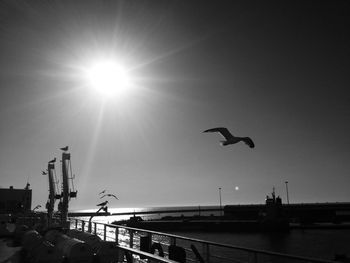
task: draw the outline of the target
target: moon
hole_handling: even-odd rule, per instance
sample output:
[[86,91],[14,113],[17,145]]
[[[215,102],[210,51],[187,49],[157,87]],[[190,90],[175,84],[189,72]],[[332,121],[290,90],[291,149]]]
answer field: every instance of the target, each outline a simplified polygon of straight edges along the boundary
[[238,188],[240,187],[236,186],[233,188],[237,191],[240,189]]

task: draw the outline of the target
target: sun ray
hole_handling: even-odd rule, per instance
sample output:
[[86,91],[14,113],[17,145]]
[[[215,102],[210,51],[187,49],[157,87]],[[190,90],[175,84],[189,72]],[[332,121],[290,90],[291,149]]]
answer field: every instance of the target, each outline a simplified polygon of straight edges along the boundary
[[87,156],[86,160],[86,164],[82,173],[85,177],[81,186],[83,190],[88,187],[87,186],[90,180],[88,179],[92,176],[91,171],[91,166],[95,157],[96,149],[99,138],[99,136],[103,122],[105,105],[103,102],[100,106],[100,108],[95,127],[88,150],[86,154]]
[[148,60],[138,64],[131,69],[134,70],[146,67],[152,64],[175,55],[181,52],[191,48],[197,45],[206,40],[212,36],[213,35],[209,34],[184,44],[183,45],[168,51],[163,54],[160,55],[152,58]]

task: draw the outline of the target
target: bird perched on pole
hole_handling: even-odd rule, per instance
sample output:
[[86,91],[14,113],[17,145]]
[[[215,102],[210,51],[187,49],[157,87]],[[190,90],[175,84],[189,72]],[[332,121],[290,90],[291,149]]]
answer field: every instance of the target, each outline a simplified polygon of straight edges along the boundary
[[49,163],[55,163],[56,162],[56,158],[52,159],[54,160],[49,161]]
[[63,151],[68,151],[69,146],[68,148],[68,146],[64,147],[59,149]]
[[113,194],[106,194],[100,197],[100,199],[101,199],[107,196],[109,197],[113,197],[118,200],[119,200],[119,198]]
[[221,141],[221,145],[226,146],[232,144],[238,143],[238,142],[242,141],[247,144],[250,148],[254,148],[255,146],[254,142],[253,141],[250,137],[239,137],[233,136],[227,128],[223,127],[216,127],[218,128],[214,128],[203,131],[203,132],[207,133],[208,132],[218,132],[226,139],[223,141]]

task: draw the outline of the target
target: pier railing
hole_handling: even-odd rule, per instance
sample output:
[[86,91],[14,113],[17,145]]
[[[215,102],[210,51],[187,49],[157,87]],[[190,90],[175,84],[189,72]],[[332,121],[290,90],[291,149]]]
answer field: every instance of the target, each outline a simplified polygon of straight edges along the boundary
[[[277,262],[294,263],[335,263],[335,261],[325,260],[298,256],[248,248],[218,243],[175,235],[154,231],[134,228],[121,225],[107,224],[95,222],[91,222],[76,218],[70,218],[71,229],[76,229],[85,232],[89,232],[98,235],[105,241],[109,241],[116,242],[118,248],[125,253],[125,260],[133,262],[198,262],[213,263],[226,262],[241,263],[245,262],[252,263],[273,263]],[[127,259],[127,255],[132,258]]]

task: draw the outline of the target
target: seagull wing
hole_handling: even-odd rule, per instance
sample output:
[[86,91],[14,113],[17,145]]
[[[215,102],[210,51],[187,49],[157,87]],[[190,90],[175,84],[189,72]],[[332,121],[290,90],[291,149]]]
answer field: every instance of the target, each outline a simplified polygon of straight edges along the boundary
[[109,201],[105,201],[101,203],[96,205],[97,206],[105,206],[108,202]]
[[106,190],[104,190],[99,193],[100,194],[102,194],[106,192]]
[[254,142],[253,141],[250,137],[243,137],[242,140],[244,142],[251,148],[254,148],[255,146]]
[[234,138],[234,137],[227,128],[223,127],[216,127],[218,128],[214,128],[203,131],[204,132],[219,132],[226,140],[230,140],[230,139]]
[[119,198],[113,194],[109,194],[107,195],[115,198],[118,200],[119,200]]
[[99,198],[101,199],[105,197],[109,195],[105,194],[104,195]]

